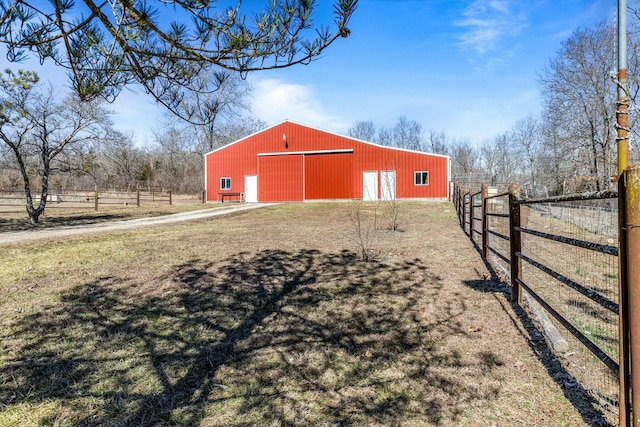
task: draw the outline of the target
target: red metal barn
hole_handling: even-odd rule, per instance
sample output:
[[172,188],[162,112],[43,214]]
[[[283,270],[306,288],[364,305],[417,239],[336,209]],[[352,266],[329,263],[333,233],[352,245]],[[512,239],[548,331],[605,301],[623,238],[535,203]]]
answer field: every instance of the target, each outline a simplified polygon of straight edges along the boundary
[[248,202],[288,202],[314,200],[349,199],[377,200],[393,199],[444,199],[448,197],[450,174],[450,157],[383,146],[320,130],[292,122],[286,121],[205,154],[205,191],[207,201],[221,200],[225,197],[243,197]]

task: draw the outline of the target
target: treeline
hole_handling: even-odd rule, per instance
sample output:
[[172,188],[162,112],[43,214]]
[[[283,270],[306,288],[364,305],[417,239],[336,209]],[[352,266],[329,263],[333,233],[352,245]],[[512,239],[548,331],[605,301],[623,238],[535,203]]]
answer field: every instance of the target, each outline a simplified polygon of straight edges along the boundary
[[[591,28],[578,29],[563,43],[557,54],[539,74],[539,82],[543,100],[540,114],[523,117],[508,130],[487,140],[473,143],[468,139],[450,138],[443,132],[425,131],[418,122],[401,117],[392,128],[378,128],[370,121],[358,121],[349,130],[350,136],[393,146],[449,155],[452,160],[453,178],[463,182],[518,182],[531,193],[537,195],[551,195],[600,190],[613,188],[612,178],[617,172],[616,110],[617,86],[615,79],[617,64],[617,31],[614,23],[606,22]],[[640,160],[640,149],[636,127],[638,116],[636,101],[640,87],[638,78],[640,69],[638,35],[640,12],[631,8],[632,23],[628,48],[628,83],[626,89],[631,100],[629,120],[631,133],[629,154],[630,163]]]
[[[203,190],[203,155],[209,147],[198,147],[191,135],[175,128],[154,131],[153,140],[142,147],[135,142],[133,135],[120,132],[112,128],[106,127],[102,134],[83,144],[79,144],[61,154],[52,161],[52,172],[48,181],[49,188],[73,190],[100,188],[135,188],[139,185],[152,185],[172,189],[175,193],[196,194]],[[11,152],[5,145],[0,147],[0,189],[22,189],[24,185],[21,173]],[[252,119],[226,125],[218,130],[218,135],[213,141],[213,148],[224,145],[266,127],[265,123]],[[40,154],[35,151],[24,159],[30,166],[27,172],[34,177],[38,177],[42,172],[37,158]]]
[[203,154],[209,151],[264,128],[266,124],[256,119],[246,117],[247,107],[244,102],[250,90],[245,81],[229,73],[212,73],[210,80],[215,89],[205,94],[185,93],[180,101],[181,119],[169,112],[158,128],[152,131],[151,140],[139,145],[133,135],[117,130],[113,114],[106,103],[98,99],[89,102],[81,101],[73,94],[61,94],[50,85],[42,84],[36,74],[31,72],[6,70],[0,77],[0,189],[22,190],[27,184],[33,192],[40,193],[43,187],[71,190],[102,188],[133,188],[141,184],[171,188],[174,192],[196,194],[203,190]]

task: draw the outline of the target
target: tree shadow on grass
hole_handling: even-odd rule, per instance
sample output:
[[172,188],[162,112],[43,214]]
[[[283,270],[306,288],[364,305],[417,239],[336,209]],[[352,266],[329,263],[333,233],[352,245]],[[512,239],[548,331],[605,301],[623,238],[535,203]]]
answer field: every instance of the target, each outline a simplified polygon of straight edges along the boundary
[[25,211],[24,217],[8,218],[0,218],[0,232],[12,232],[39,229],[44,229],[67,226],[78,226],[96,224],[105,222],[109,222],[131,218],[131,215],[123,214],[106,213],[86,214],[79,214],[64,216],[47,216],[45,210],[45,215],[40,217],[39,223],[35,225],[31,224]]
[[357,262],[354,252],[324,253],[313,250],[287,251],[267,250],[256,253],[239,253],[219,265],[199,258],[171,268],[169,273],[147,281],[110,276],[78,286],[36,314],[16,320],[9,337],[13,349],[0,366],[0,412],[27,406],[53,408],[43,412],[37,423],[82,426],[201,425],[247,426],[256,425],[305,426],[328,425],[395,425],[412,420],[422,425],[451,425],[469,405],[480,405],[497,397],[498,386],[485,382],[486,373],[502,363],[497,355],[486,351],[471,357],[443,344],[445,337],[466,334],[456,318],[466,310],[462,296],[444,295],[443,280],[431,273],[424,261],[417,259],[394,264]]

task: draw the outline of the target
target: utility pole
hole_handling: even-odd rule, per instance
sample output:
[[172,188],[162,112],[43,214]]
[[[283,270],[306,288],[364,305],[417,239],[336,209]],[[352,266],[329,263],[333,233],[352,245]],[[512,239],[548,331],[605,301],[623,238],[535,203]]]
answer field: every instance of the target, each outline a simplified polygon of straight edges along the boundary
[[619,268],[618,290],[619,297],[619,427],[640,427],[640,382],[640,372],[633,373],[633,367],[640,368],[640,354],[638,346],[640,342],[639,325],[631,326],[634,320],[638,321],[639,307],[632,307],[632,301],[638,301],[640,295],[633,285],[634,279],[630,274],[629,269],[634,254],[638,249],[637,233],[628,234],[627,222],[634,217],[634,204],[632,200],[627,200],[627,190],[634,190],[626,185],[628,175],[625,171],[628,165],[629,124],[628,117],[629,100],[627,88],[627,22],[626,17],[627,9],[626,0],[618,0],[618,69],[616,83],[617,89],[616,120],[618,165],[616,179],[618,186]]
[[618,99],[617,103],[616,116],[617,141],[618,155],[618,179],[628,165],[629,125],[628,115],[629,103],[629,99],[627,87],[627,37],[626,0],[618,0],[618,55],[617,90]]

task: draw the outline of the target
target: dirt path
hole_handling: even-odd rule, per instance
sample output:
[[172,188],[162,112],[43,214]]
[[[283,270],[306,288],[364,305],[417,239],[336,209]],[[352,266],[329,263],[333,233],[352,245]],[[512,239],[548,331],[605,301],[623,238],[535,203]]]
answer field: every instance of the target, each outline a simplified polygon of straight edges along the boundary
[[210,209],[166,215],[155,217],[116,221],[84,225],[66,226],[44,229],[37,229],[22,231],[0,233],[0,245],[20,243],[26,243],[41,240],[98,233],[129,230],[178,222],[201,219],[269,206],[272,204],[250,204],[236,205],[226,208],[222,208],[218,207]]

